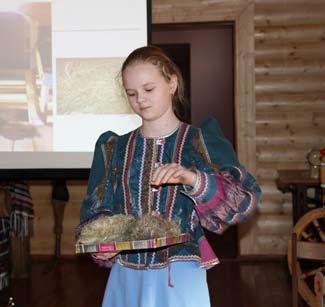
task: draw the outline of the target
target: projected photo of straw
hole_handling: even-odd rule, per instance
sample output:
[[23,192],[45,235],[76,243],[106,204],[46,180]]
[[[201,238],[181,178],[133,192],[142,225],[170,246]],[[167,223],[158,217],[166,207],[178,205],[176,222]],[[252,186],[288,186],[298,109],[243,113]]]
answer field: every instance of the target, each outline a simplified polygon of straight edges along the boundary
[[57,70],[57,115],[70,114],[127,114],[132,112],[126,101],[122,88],[119,73],[124,58],[66,58],[64,59],[58,59],[56,64]]

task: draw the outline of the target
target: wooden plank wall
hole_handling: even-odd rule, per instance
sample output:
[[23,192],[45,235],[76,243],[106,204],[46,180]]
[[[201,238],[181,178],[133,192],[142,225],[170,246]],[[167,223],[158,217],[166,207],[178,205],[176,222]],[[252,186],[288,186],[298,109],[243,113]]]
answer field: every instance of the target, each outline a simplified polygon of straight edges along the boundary
[[[285,254],[287,237],[291,227],[291,202],[290,195],[283,195],[277,190],[274,182],[278,169],[297,168],[306,168],[305,157],[309,149],[325,142],[325,0],[255,0],[255,13],[254,17],[255,27],[255,78],[256,106],[256,157],[251,157],[254,166],[256,161],[257,176],[264,193],[257,217],[251,230],[255,234],[248,240],[244,241],[244,254]],[[153,23],[213,21],[233,20],[238,11],[244,11],[251,2],[244,0],[223,1],[217,0],[153,0]],[[50,202],[51,182],[31,182],[31,189],[35,207],[35,234],[31,241],[31,254],[53,254],[54,247],[53,216]],[[85,194],[86,182],[68,182],[71,199],[66,208],[62,241],[62,254],[74,254],[73,229],[78,224],[80,204]]]
[[[30,183],[30,190],[32,195],[35,213],[34,226],[34,234],[31,240],[31,255],[54,255],[55,241],[53,208],[51,204],[51,200],[52,186],[50,181],[34,181]],[[87,185],[85,181],[68,181],[67,185],[69,192],[70,199],[65,208],[64,216],[63,229],[61,240],[61,255],[70,255],[74,254],[74,228],[78,225],[80,208],[81,203],[86,194]]]
[[311,148],[318,147],[325,144],[325,0],[304,1],[300,0],[255,0],[255,70],[257,176],[263,191],[263,196],[259,211],[257,226],[257,239],[256,253],[275,254],[286,254],[287,238],[292,226],[291,212],[292,208],[290,195],[279,193],[275,185],[275,180],[278,169],[307,168],[306,155]]

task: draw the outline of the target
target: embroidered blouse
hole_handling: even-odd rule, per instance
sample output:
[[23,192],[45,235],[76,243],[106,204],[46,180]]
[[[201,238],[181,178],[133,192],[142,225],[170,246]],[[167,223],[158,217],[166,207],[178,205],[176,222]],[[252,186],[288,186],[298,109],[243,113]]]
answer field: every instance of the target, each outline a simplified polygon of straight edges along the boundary
[[[83,202],[81,209],[81,223],[78,230],[85,224],[103,215],[121,214],[139,216],[146,214],[158,214],[168,219],[172,219],[180,223],[181,233],[190,233],[190,242],[153,250],[122,252],[113,259],[123,265],[134,268],[157,268],[167,266],[169,262],[179,260],[198,261],[202,267],[208,268],[220,262],[216,256],[204,235],[202,227],[219,234],[223,232],[226,227],[240,222],[251,214],[256,208],[261,193],[255,178],[238,162],[232,146],[224,137],[216,120],[209,118],[198,128],[182,123],[179,128],[168,136],[157,138],[149,138],[143,137],[139,128],[121,137],[110,131],[102,134],[97,141],[94,154],[88,185],[87,195]],[[181,185],[169,185],[163,186],[157,190],[150,185],[152,174],[157,163],[173,163],[179,163],[184,167],[196,170],[198,177],[198,183],[195,189]],[[112,260],[97,260],[98,264],[110,267]]]

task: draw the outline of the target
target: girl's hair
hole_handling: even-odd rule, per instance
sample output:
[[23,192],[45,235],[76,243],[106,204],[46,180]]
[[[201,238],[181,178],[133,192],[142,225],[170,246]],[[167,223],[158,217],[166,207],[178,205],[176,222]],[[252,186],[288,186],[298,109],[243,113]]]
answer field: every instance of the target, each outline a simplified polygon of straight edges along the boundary
[[129,55],[123,63],[121,71],[122,75],[126,68],[131,65],[139,62],[150,63],[157,67],[162,75],[168,83],[170,81],[173,74],[177,76],[178,83],[176,91],[172,98],[172,102],[173,110],[176,116],[182,121],[188,121],[187,117],[188,109],[187,102],[184,95],[184,81],[181,73],[179,69],[175,63],[159,48],[154,46],[146,46],[133,50]]

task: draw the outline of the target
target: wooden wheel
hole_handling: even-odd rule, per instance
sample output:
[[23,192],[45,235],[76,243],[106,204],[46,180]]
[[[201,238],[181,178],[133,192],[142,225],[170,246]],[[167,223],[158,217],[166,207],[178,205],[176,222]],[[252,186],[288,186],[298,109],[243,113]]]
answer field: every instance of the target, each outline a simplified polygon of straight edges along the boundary
[[[308,212],[300,218],[294,227],[293,231],[297,237],[297,242],[301,241],[306,242],[324,243],[324,249],[325,247],[325,208],[318,208],[320,209],[315,209]],[[301,296],[309,306],[313,306],[316,298],[313,288],[313,280],[316,273],[320,271],[325,272],[325,262],[321,260],[314,261],[297,258],[298,291]],[[292,273],[293,256],[292,243],[292,239],[289,237],[288,248],[288,264],[291,275]]]

